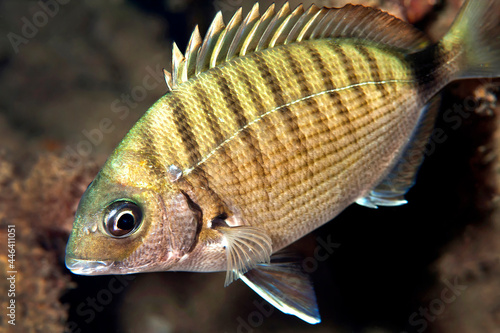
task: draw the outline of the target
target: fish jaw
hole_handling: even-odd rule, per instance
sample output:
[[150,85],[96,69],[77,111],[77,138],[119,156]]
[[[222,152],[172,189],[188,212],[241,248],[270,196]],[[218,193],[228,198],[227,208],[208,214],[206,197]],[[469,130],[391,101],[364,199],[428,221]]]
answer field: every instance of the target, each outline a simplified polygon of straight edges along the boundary
[[66,266],[73,274],[91,276],[122,274],[130,274],[146,272],[161,271],[169,270],[170,268],[176,260],[170,264],[160,266],[147,264],[142,266],[127,267],[123,262],[108,260],[90,260],[73,258],[69,256],[66,256],[65,261]]
[[66,266],[73,274],[82,275],[95,275],[108,274],[110,268],[114,265],[114,261],[100,261],[79,259],[73,258],[69,256],[66,256],[65,261]]
[[131,274],[144,272],[165,271],[169,270],[181,259],[183,255],[177,252],[169,252],[167,256],[158,260],[148,260],[142,261],[141,258],[135,260],[135,256],[140,256],[141,252],[149,252],[148,247],[139,247],[134,254],[122,260],[81,259],[82,257],[74,253],[69,245],[65,257],[65,266],[74,274],[92,276],[118,274]]

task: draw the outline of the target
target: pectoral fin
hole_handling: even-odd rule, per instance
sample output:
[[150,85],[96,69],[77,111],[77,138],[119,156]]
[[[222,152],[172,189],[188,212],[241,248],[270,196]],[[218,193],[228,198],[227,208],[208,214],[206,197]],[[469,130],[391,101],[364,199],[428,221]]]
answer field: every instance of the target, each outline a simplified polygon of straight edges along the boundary
[[284,255],[279,254],[273,256],[270,264],[260,264],[255,268],[240,277],[247,285],[263,298],[275,307],[284,313],[294,315],[311,324],[318,324],[321,320],[317,304],[314,290],[308,275],[302,271],[299,261]]
[[227,271],[225,285],[226,286],[259,264],[265,263],[269,263],[272,252],[272,242],[269,236],[261,229],[249,226],[240,226],[236,227],[221,227],[216,229],[223,234],[223,240],[226,251],[227,261]]

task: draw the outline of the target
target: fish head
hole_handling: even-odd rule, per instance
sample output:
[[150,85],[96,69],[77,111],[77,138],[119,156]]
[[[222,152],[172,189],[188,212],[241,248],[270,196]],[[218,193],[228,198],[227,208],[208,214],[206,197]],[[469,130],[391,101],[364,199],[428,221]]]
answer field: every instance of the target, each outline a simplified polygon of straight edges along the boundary
[[167,180],[160,182],[147,181],[151,173],[149,166],[142,168],[140,163],[117,163],[109,160],[86,190],[78,206],[73,227],[66,250],[66,265],[74,274],[89,275],[123,274],[152,271],[166,271],[182,258],[194,244],[201,215],[192,204],[187,196],[171,182]]

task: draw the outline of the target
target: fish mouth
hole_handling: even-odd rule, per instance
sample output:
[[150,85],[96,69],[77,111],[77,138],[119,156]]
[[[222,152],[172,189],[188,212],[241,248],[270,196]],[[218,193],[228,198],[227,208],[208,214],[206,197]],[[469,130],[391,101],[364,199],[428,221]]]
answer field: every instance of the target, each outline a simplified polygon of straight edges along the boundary
[[72,273],[80,275],[94,275],[109,274],[110,268],[113,268],[114,261],[101,261],[78,259],[69,257],[65,257],[65,262],[66,266]]
[[73,274],[90,276],[95,275],[127,274],[131,274],[145,272],[164,270],[166,269],[163,267],[159,268],[146,264],[142,266],[130,267],[123,265],[123,262],[110,260],[93,260],[79,259],[66,256],[65,261],[66,266]]

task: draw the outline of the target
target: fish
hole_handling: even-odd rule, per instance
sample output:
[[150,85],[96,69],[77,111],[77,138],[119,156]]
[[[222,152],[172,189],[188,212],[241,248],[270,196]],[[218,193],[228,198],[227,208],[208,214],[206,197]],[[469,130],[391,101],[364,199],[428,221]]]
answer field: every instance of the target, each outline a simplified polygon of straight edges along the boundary
[[224,287],[239,279],[278,309],[312,324],[322,322],[311,280],[293,254],[282,252],[287,246],[331,220],[353,202],[371,208],[406,205],[405,195],[414,183],[440,104],[440,92],[448,83],[458,79],[500,76],[500,0],[465,1],[451,28],[439,42],[432,43],[416,28],[382,11],[358,5],[335,8],[312,6],[306,9],[301,5],[292,11],[287,3],[278,9],[273,3],[262,15],[257,2],[245,17],[239,8],[226,26],[221,13],[217,13],[204,38],[196,27],[183,54],[174,42],[171,72],[163,70],[168,92],[146,111],[115,149],[81,198],[67,245],[65,263],[72,273],[86,275],[121,274],[161,271],[226,272]]

